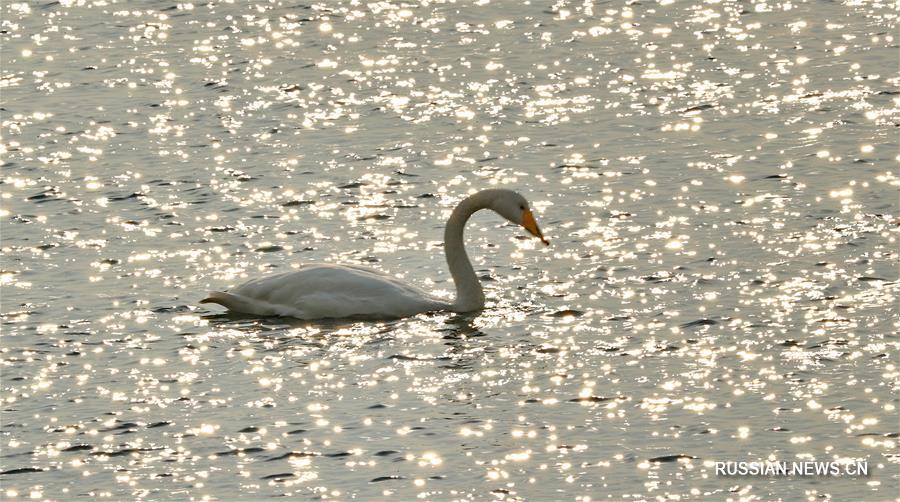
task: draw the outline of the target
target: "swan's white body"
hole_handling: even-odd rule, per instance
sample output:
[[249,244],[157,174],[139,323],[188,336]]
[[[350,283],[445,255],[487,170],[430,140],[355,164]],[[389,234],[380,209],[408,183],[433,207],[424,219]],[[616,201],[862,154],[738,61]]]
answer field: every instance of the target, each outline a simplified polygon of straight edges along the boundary
[[450,302],[435,297],[415,286],[407,284],[394,277],[366,267],[324,264],[307,264],[296,270],[252,280],[228,292],[213,292],[200,303],[217,303],[235,312],[263,316],[284,316],[305,319],[363,317],[374,318],[401,318],[424,312],[440,310],[467,312],[481,309],[484,305],[484,296],[482,288],[466,254],[463,243],[463,229],[469,217],[476,211],[486,208],[492,209],[513,222],[521,225],[546,243],[523,197],[509,190],[484,190],[465,199],[454,210],[445,229],[445,254],[457,291],[456,301]]
[[213,292],[205,302],[216,302],[234,311],[263,316],[286,316],[303,319],[366,317],[400,318],[428,311],[450,309],[450,303],[433,297],[421,289],[403,282],[396,278],[365,267],[324,264],[306,264],[296,270],[252,280],[228,292]]

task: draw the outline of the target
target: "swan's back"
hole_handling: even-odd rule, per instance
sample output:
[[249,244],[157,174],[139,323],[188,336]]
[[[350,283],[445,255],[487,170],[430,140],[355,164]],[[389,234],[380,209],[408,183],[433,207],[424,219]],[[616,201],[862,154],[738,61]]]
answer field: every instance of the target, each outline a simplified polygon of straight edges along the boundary
[[365,267],[322,264],[307,264],[296,270],[252,280],[227,293],[215,292],[201,303],[218,303],[234,311],[255,315],[272,316],[287,316],[303,319],[360,317],[397,318],[438,309],[445,309],[448,305],[416,287],[405,283],[396,278]]

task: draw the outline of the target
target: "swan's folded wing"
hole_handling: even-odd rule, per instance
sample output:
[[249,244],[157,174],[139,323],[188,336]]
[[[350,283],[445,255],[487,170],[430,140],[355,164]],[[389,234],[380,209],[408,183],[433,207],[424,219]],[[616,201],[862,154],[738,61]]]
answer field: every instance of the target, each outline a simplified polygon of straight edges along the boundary
[[297,270],[253,280],[229,292],[247,303],[269,310],[274,309],[281,312],[274,315],[289,315],[306,319],[323,318],[337,318],[359,316],[390,317],[401,317],[432,310],[446,308],[446,304],[434,298],[419,288],[405,283],[394,277],[363,267],[315,264],[304,266]]
[[257,299],[245,297],[241,295],[224,292],[210,292],[207,298],[199,302],[202,303],[215,303],[223,306],[232,311],[261,316],[298,316],[299,312],[287,311],[284,306],[272,305],[267,302]]

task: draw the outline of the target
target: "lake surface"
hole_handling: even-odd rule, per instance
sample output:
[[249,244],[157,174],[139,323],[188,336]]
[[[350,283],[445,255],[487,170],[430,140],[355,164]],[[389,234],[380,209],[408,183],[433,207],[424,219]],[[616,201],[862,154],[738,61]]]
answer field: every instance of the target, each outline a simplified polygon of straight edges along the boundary
[[[2,414],[0,495],[4,498],[190,500],[297,496],[301,499],[653,500],[888,500],[898,494],[898,227],[898,135],[900,112],[895,8],[883,1],[629,1],[209,2],[54,1],[2,3],[2,200]],[[436,313],[383,322],[313,322],[228,316],[216,305],[197,305],[206,293],[307,262],[338,262],[375,267],[442,295],[453,291],[442,253],[443,224],[455,204],[471,192],[500,185],[526,195],[552,245],[547,248],[493,214],[479,213],[468,223],[467,246],[486,287],[489,307],[471,315]],[[717,477],[715,461],[868,461],[868,477]]]

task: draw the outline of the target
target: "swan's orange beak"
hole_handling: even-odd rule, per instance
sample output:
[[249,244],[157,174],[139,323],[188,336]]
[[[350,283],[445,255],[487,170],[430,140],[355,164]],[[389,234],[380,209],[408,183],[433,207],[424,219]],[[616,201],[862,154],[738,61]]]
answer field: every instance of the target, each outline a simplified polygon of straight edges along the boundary
[[522,224],[525,229],[529,231],[533,236],[537,237],[546,245],[550,244],[548,240],[544,237],[536,222],[532,213],[527,207],[523,212],[522,220]]

